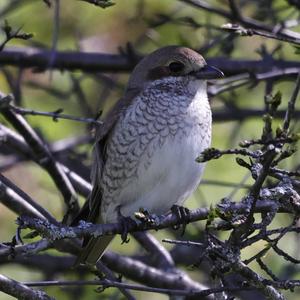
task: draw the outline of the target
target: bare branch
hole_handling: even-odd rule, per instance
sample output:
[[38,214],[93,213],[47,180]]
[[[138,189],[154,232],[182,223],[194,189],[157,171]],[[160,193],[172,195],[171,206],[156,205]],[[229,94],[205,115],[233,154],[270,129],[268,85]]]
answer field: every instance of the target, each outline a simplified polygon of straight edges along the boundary
[[5,258],[5,259],[13,257],[21,256],[25,256],[35,254],[41,251],[43,251],[49,248],[51,248],[51,243],[45,239],[42,239],[42,240],[24,245],[11,245],[1,244],[0,251],[0,258]]
[[[90,72],[127,72],[133,69],[133,68],[138,61],[132,59],[124,55],[97,53],[92,53],[69,51],[60,51],[55,54],[55,59],[52,65],[52,69],[65,70],[80,70]],[[272,65],[271,66],[269,61],[261,60],[250,60],[246,59],[242,60],[228,59],[221,57],[207,58],[208,63],[218,67],[227,75],[231,75],[248,72],[256,73],[269,71],[273,69],[300,68],[300,61],[295,61],[273,60]],[[0,66],[13,65],[24,68],[36,68],[42,70],[46,70],[49,65],[51,54],[50,50],[46,50],[34,48],[14,48],[6,49],[0,53]],[[137,60],[142,58],[140,55]]]
[[39,205],[24,192],[1,174],[0,175],[0,190],[1,198],[0,202],[1,202],[17,214],[20,215],[27,215],[44,219],[47,219],[52,222],[57,223],[54,217],[42,207]]
[[290,124],[290,122],[295,110],[295,104],[299,93],[300,87],[300,71],[299,73],[296,82],[295,88],[292,95],[290,100],[288,104],[288,108],[286,113],[283,126],[283,130],[286,132],[287,132]]
[[142,247],[146,249],[149,254],[151,254],[151,258],[155,263],[155,265],[162,269],[170,269],[175,268],[174,262],[169,252],[151,235],[147,232],[137,232],[133,233],[134,238],[142,245]]
[[[37,158],[32,151],[32,150],[24,140],[22,136],[14,132],[10,129],[0,124],[0,132],[5,139],[6,145],[10,146],[12,151],[16,152],[20,155],[30,159],[41,165],[42,162],[39,160]],[[86,197],[88,196],[91,191],[91,184],[85,180],[78,174],[70,169],[66,166],[61,163],[57,162],[61,169],[62,168],[76,190],[77,192]]]
[[5,46],[10,40],[15,39],[20,39],[27,40],[33,37],[33,34],[25,33],[20,33],[21,29],[22,28],[16,29],[18,30],[13,31],[12,27],[10,26],[6,20],[5,20],[4,24],[1,29],[2,29],[5,34],[6,38],[5,39],[0,45],[0,52],[3,51],[3,50]]
[[96,6],[103,8],[103,9],[114,5],[116,4],[110,0],[79,0],[82,1],[87,2],[95,5]]
[[[237,21],[246,26],[250,28],[252,28],[264,30],[268,32],[273,32],[273,26],[267,25],[256,20],[251,18],[245,17],[243,17],[240,13],[236,14],[236,9],[234,13],[224,10],[215,7],[202,0],[180,0],[180,1],[188,4],[200,9],[204,9],[205,10],[216,14],[233,21]],[[300,34],[297,33],[286,29],[282,29],[280,33],[283,36],[287,38],[294,39],[298,39],[300,38]]]
[[[52,241],[69,238],[74,238],[76,237],[81,238],[87,236],[99,237],[104,235],[121,234],[123,233],[123,228],[121,223],[101,224],[94,224],[81,221],[79,225],[74,227],[62,226],[57,226],[41,219],[31,218],[24,216],[19,219],[18,223],[21,228],[29,228],[37,231],[42,236]],[[244,214],[249,208],[247,204],[243,203],[231,203],[225,206],[220,205],[217,210],[205,208],[199,208],[190,212],[190,222],[193,222],[201,220],[205,220],[210,217],[213,212],[220,216],[232,213]],[[145,230],[167,228],[176,225],[181,224],[185,221],[181,219],[176,213],[171,213],[166,216],[155,216],[155,222],[151,223],[128,224],[128,232],[144,231]],[[260,213],[265,212],[265,213],[273,211],[276,206],[274,202],[263,201],[255,206],[254,211]],[[284,207],[277,207],[278,212],[289,212],[289,210]],[[288,190],[286,196],[286,197],[290,197]],[[281,198],[282,196],[282,190],[279,191]],[[273,193],[268,195],[274,197]]]
[[243,28],[242,26],[234,24],[228,23],[223,25],[222,24],[222,28],[227,31],[234,32],[240,35],[241,36],[251,36],[256,35],[268,38],[286,42],[296,45],[300,45],[300,38],[296,38],[294,37],[292,38],[278,34],[271,33],[262,31],[260,30]]
[[72,185],[62,169],[56,162],[47,146],[45,144],[30,126],[24,118],[19,115],[16,115],[7,105],[5,96],[1,95],[1,112],[5,117],[22,135],[30,146],[37,159],[39,160],[41,164],[49,173],[58,188],[61,192],[64,197],[65,202],[68,208],[66,216],[66,220],[70,217],[75,215],[79,208],[77,197]]
[[266,285],[265,281],[264,283],[264,278],[259,275],[253,271],[241,262],[236,262],[238,263],[234,264],[233,269],[239,273],[241,273],[244,277],[248,279],[251,284],[252,284],[263,291],[264,295],[269,299],[276,300],[285,300],[286,298],[278,291],[271,285]]
[[102,125],[104,123],[103,122],[93,119],[73,116],[71,115],[63,114],[61,109],[56,110],[58,111],[50,112],[45,112],[28,109],[23,108],[14,106],[10,104],[9,107],[11,109],[18,114],[23,115],[32,115],[37,116],[35,115],[42,116],[51,117],[54,121],[58,121],[58,119],[64,119],[81,122],[98,125]]
[[14,280],[6,277],[0,274],[0,290],[3,292],[19,299],[30,300],[54,300],[54,298],[50,297],[43,292],[42,291],[34,290],[30,288],[25,285]]
[[178,271],[178,273],[174,273],[162,270],[159,270],[143,263],[135,260],[129,257],[123,257],[111,252],[104,255],[103,260],[107,266],[115,271],[123,274],[127,277],[139,282],[143,282],[145,285],[158,288],[177,289],[186,290],[190,291],[199,292],[204,290],[207,288],[201,284],[190,279],[185,273]]
[[56,281],[51,281],[29,282],[25,282],[22,284],[32,287],[55,286],[81,286],[94,285],[98,286],[102,289],[113,287],[124,288],[138,291],[142,291],[154,293],[158,293],[170,295],[185,296],[193,295],[194,292],[192,291],[177,289],[157,288],[144,286],[125,283],[105,279],[103,280],[96,280],[64,281],[60,280]]

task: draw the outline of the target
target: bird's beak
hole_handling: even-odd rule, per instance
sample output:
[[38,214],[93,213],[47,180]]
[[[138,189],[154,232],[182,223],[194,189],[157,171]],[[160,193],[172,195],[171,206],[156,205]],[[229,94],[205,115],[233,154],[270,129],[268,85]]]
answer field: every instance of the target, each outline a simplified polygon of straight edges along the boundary
[[216,79],[224,77],[224,73],[220,70],[218,68],[211,66],[207,65],[205,66],[199,70],[193,72],[192,75],[194,76],[198,79]]

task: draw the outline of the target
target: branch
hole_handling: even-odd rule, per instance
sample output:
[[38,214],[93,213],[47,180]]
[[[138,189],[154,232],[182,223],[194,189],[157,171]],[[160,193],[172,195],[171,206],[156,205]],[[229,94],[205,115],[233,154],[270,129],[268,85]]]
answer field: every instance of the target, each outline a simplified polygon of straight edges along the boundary
[[[241,109],[233,110],[235,109],[228,110],[224,110],[222,109],[213,111],[213,120],[217,122],[226,121],[231,121],[233,120],[238,121],[238,120],[242,121],[249,118],[260,117],[261,117],[265,114],[265,110],[261,109]],[[285,116],[286,112],[285,110],[279,110],[274,117],[276,119],[281,119]],[[294,110],[293,116],[296,120],[300,118],[300,111],[296,110],[295,112]]]
[[160,270],[133,259],[129,257],[123,257],[117,254],[110,252],[106,252],[103,258],[104,263],[110,268],[116,272],[120,273],[129,278],[135,281],[141,282],[148,286],[160,288],[177,289],[199,292],[204,290],[207,288],[205,286],[190,279],[187,275],[182,272],[174,273],[168,271]]
[[[221,16],[232,21],[233,22],[238,22],[250,28],[253,28],[266,31],[267,32],[273,33],[274,29],[275,28],[271,25],[267,25],[258,21],[254,19],[242,16],[241,12],[236,13],[236,10],[230,11],[223,10],[213,6],[202,0],[179,0],[182,2],[186,3],[199,9],[202,9]],[[284,37],[291,39],[300,39],[300,34],[283,28],[280,32],[279,34]],[[232,4],[231,7],[232,9]]]
[[19,215],[23,215],[23,214],[44,219],[47,219],[52,222],[56,223],[55,218],[35,201],[32,199],[23,191],[15,185],[8,179],[1,174],[0,175],[0,190],[1,198],[0,202],[6,206]]
[[[93,53],[69,51],[61,51],[55,53],[55,59],[52,64],[51,69],[66,70],[80,70],[88,72],[130,72],[136,64],[142,57],[140,56],[135,58],[134,61],[130,56],[116,54]],[[208,63],[219,68],[227,75],[231,75],[248,72],[256,73],[269,71],[273,69],[300,68],[300,62],[298,61],[273,60],[271,65],[269,60],[242,60],[230,59],[222,57],[216,57],[207,59]],[[24,68],[37,68],[41,70],[45,70],[48,68],[51,56],[51,51],[37,48],[11,48],[0,52],[0,66],[11,65]]]
[[103,8],[103,9],[114,5],[116,4],[110,0],[79,0],[82,1],[87,2],[95,5],[96,6]]
[[157,239],[153,236],[147,232],[137,232],[133,233],[134,238],[141,244],[141,246],[151,255],[151,259],[155,264],[158,268],[163,269],[170,269],[175,268],[175,265],[173,260],[169,252],[161,245]]
[[291,78],[292,79],[297,76],[299,72],[299,68],[285,68],[277,69],[275,68],[271,70],[263,73],[243,73],[225,78],[226,79],[219,80],[213,85],[208,86],[208,95],[213,96],[220,94],[224,92],[230,91],[243,86],[248,85],[252,85],[256,84],[260,81],[267,80],[265,81],[272,79],[273,81],[277,80],[281,80],[283,78],[287,79]]
[[49,149],[27,122],[22,116],[16,114],[11,110],[9,108],[7,104],[10,102],[10,96],[5,96],[0,94],[1,106],[1,112],[6,119],[15,127],[24,138],[30,146],[37,160],[39,160],[41,165],[45,168],[53,180],[56,185],[58,189],[62,194],[65,202],[68,209],[66,214],[65,219],[71,218],[78,212],[79,208],[77,197],[72,185],[65,173],[59,165],[55,160],[51,153]]
[[226,287],[220,287],[208,289],[205,289],[201,291],[189,290],[176,289],[166,288],[157,288],[138,285],[130,284],[108,280],[104,279],[105,280],[88,280],[66,281],[47,281],[27,282],[23,283],[29,286],[34,286],[38,287],[45,286],[80,286],[95,285],[99,286],[104,289],[111,287],[120,287],[133,290],[155,293],[165,294],[171,296],[187,296],[191,297],[195,296],[200,297],[206,297],[212,294],[216,294],[221,293],[225,291],[235,292],[252,289],[253,288],[243,287],[244,286],[232,288]]
[[281,41],[289,43],[289,44],[300,45],[300,38],[296,38],[294,37],[292,38],[288,36],[272,33],[254,29],[248,29],[236,24],[234,24],[229,23],[227,24],[221,25],[223,29],[230,32],[234,32],[240,35],[241,36],[251,36],[255,35],[264,37]]
[[[41,165],[42,161],[38,160],[32,151],[32,150],[25,141],[23,137],[5,126],[0,124],[0,132],[5,139],[6,145],[10,147],[12,151],[16,152],[20,155],[25,157],[31,159],[38,164]],[[61,163],[57,161],[57,165],[62,168],[65,173],[78,193],[86,197],[88,196],[92,189],[91,184],[85,180],[78,174]]]
[[[96,266],[99,272],[100,271],[104,276],[104,278],[112,282],[120,282],[120,278],[115,274],[114,274],[112,270],[108,268],[105,264],[100,261],[102,260],[98,261]],[[127,287],[118,286],[119,291],[124,295],[126,299],[131,300],[135,300],[135,299],[131,294],[126,288]],[[101,287],[103,288],[97,288],[100,290],[104,289],[106,287]],[[100,277],[102,280],[103,276]]]
[[[41,272],[46,275],[46,278],[50,278],[60,273],[64,274],[69,272],[74,273],[76,269],[72,269],[74,262],[74,257],[70,256],[58,256],[47,254],[31,254],[30,256],[25,254],[24,256],[17,256],[13,257],[13,261],[9,256],[0,255],[0,265],[11,264],[11,263],[16,264]],[[84,266],[79,269],[82,274],[87,274],[88,268]],[[1,247],[0,252],[1,254]]]
[[163,288],[157,288],[138,285],[131,284],[108,280],[108,279],[102,280],[83,280],[65,281],[61,280],[53,281],[26,282],[22,283],[30,287],[34,287],[57,286],[78,286],[97,285],[102,289],[100,290],[112,287],[124,288],[133,290],[140,291],[155,293],[160,293],[169,295],[186,296],[193,295],[195,292],[191,291],[179,289]]
[[21,29],[22,28],[20,28],[15,31],[14,32],[11,26],[10,26],[6,20],[5,19],[4,24],[1,29],[2,29],[5,34],[5,39],[0,45],[0,52],[3,51],[3,50],[5,46],[10,40],[14,39],[18,39],[27,40],[33,37],[33,34],[29,33],[20,33]]
[[278,291],[272,286],[270,285],[266,285],[265,280],[265,279],[255,272],[253,271],[244,264],[241,262],[236,262],[233,266],[233,268],[236,272],[241,274],[242,276],[248,280],[251,285],[253,285],[262,291],[267,298],[267,299],[280,300],[285,300],[286,298]]
[[6,259],[9,257],[25,256],[38,253],[39,252],[43,251],[51,247],[51,243],[45,239],[42,239],[42,240],[24,245],[17,245],[13,247],[10,245],[1,244],[0,251],[0,259]]
[[25,285],[14,280],[6,277],[0,274],[0,291],[10,295],[19,299],[30,300],[54,300],[54,298],[50,297],[43,292],[42,291],[36,290],[31,289]]
[[294,114],[295,110],[295,106],[296,100],[298,96],[300,88],[300,71],[297,77],[296,84],[292,95],[290,100],[288,104],[288,109],[287,109],[285,117],[283,126],[283,130],[287,133],[290,123],[291,119]]
[[[105,54],[68,51],[55,52],[55,59],[52,64],[51,68],[54,69],[65,70],[76,70],[78,69],[93,72],[101,71],[106,72],[119,72],[130,71],[136,65],[128,58],[124,55]],[[0,65],[4,66],[7,65],[13,65],[24,68],[37,68],[41,70],[44,70],[48,68],[51,57],[51,51],[34,48],[19,48],[10,49],[0,52]]]
[[[70,238],[81,238],[90,236],[97,237],[116,234],[122,234],[124,230],[121,223],[94,224],[81,221],[78,226],[71,227],[67,226],[59,226],[52,224],[46,220],[39,219],[23,216],[18,219],[19,226],[23,229],[28,228],[37,231],[42,236],[52,241]],[[242,203],[231,203],[225,206],[220,205],[217,209],[200,208],[190,211],[189,216],[190,223],[191,222],[208,219],[214,213],[221,216],[232,213],[245,215],[249,208],[246,204]],[[130,222],[127,227],[128,232],[144,231],[154,229],[156,230],[171,227],[175,225],[183,224],[187,220],[183,220],[175,213],[171,213],[166,216],[156,216],[152,222],[140,222],[138,223]],[[254,209],[255,213],[262,213],[273,212],[277,204],[271,201],[264,201],[256,205]],[[291,212],[284,207],[279,207],[277,212]],[[282,188],[279,192],[281,197],[284,197]],[[266,197],[274,197],[276,196],[270,193]],[[289,191],[287,191],[287,197],[291,197]]]
[[[38,115],[52,118],[54,122],[58,119],[64,119],[92,124],[99,126],[104,122],[90,118],[79,117],[71,115],[66,114],[62,114],[60,110],[53,112],[45,112],[22,108],[10,105],[11,109],[18,114],[23,115]],[[249,117],[261,117],[265,112],[259,109],[238,109],[229,111],[225,110],[219,110],[213,111],[214,119],[215,122],[219,122],[235,120],[242,120]],[[221,88],[210,90],[212,91],[211,95],[215,95],[225,91],[222,87]],[[275,117],[277,118],[281,118],[285,115],[286,111],[280,110],[282,111],[278,111]],[[295,111],[295,118],[300,116],[300,111]]]
[[81,122],[98,125],[102,125],[104,123],[103,122],[90,118],[78,117],[66,114],[62,114],[63,109],[59,109],[53,112],[48,112],[36,111],[31,109],[27,109],[15,106],[10,104],[9,107],[12,110],[16,113],[22,115],[29,115],[40,116],[51,117],[54,121],[58,121],[58,119],[65,119],[74,121]]

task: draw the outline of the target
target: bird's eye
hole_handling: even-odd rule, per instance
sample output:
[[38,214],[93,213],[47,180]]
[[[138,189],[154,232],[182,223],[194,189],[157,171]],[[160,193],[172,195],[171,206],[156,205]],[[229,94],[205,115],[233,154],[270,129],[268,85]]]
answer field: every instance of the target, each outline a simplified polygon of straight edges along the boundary
[[169,67],[169,68],[172,73],[176,73],[181,72],[184,68],[184,64],[180,62],[174,61],[176,62],[171,62],[168,67]]

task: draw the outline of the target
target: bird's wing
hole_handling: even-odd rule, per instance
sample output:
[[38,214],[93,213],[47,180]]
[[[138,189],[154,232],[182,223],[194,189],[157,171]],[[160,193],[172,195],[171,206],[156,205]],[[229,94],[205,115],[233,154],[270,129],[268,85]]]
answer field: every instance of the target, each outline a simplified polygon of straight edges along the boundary
[[[93,150],[93,162],[91,172],[91,177],[93,188],[92,192],[89,198],[90,215],[88,220],[92,222],[99,222],[99,215],[101,203],[102,202],[100,185],[102,178],[102,172],[106,159],[106,146],[110,136],[119,118],[121,113],[131,104],[134,99],[140,92],[136,89],[131,89],[126,92],[125,96],[120,99],[114,107],[108,114],[102,126],[100,126],[96,132],[95,138],[95,142]],[[97,219],[92,215],[96,214]]]
[[87,200],[83,206],[78,214],[72,222],[71,225],[76,225],[81,220],[86,220],[92,222],[97,222],[99,215],[100,208],[101,204],[101,194],[100,184],[102,175],[103,165],[105,164],[106,156],[106,144],[113,129],[118,120],[120,115],[130,104],[139,92],[137,89],[129,89],[126,93],[117,103],[105,118],[103,124],[97,128],[95,136],[95,142],[93,148],[93,156],[91,170],[91,179],[93,188]]
[[[86,220],[93,223],[102,223],[101,218],[101,211],[100,211],[102,199],[102,192],[100,186],[102,178],[102,172],[106,157],[106,145],[112,132],[114,127],[118,120],[121,113],[131,104],[133,100],[140,92],[136,89],[131,89],[126,92],[125,96],[121,98],[112,110],[108,114],[102,126],[99,127],[96,133],[93,154],[93,161],[91,173],[91,178],[93,186],[92,191],[83,207],[73,223],[74,224],[78,223],[79,220]],[[83,249],[78,258],[75,265],[86,262],[94,265],[102,255],[113,237],[114,236],[104,236],[99,238],[85,238],[83,242]]]

